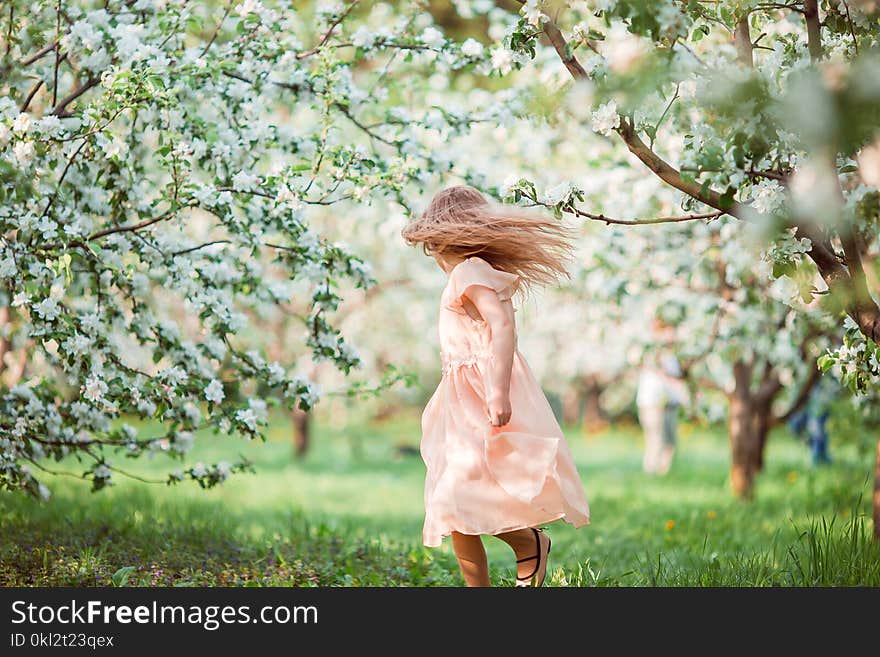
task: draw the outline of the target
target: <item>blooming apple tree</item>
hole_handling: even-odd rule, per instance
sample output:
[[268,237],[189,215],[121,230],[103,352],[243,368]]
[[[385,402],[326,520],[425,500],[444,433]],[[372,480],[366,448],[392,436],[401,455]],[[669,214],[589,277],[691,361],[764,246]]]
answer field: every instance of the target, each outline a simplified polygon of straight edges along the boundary
[[[878,40],[880,36],[880,9],[874,1],[845,1],[768,3],[757,0],[618,2],[613,0],[550,2],[527,1],[497,47],[507,52],[508,68],[543,67],[547,52],[554,53],[577,87],[589,90],[592,129],[609,138],[609,147],[624,148],[661,181],[678,192],[683,213],[660,217],[616,218],[583,207],[582,183],[576,180],[558,185],[552,198],[538,198],[525,180],[513,196],[606,224],[646,224],[712,221],[724,215],[738,218],[763,229],[774,276],[806,281],[814,267],[822,277],[827,309],[842,321],[845,314],[857,325],[866,346],[855,355],[859,386],[876,380],[878,372],[869,361],[880,337],[880,311],[875,300],[880,171],[880,104]],[[844,357],[853,359],[854,349],[846,349]]]
[[[611,0],[556,2],[527,0],[508,23],[493,49],[492,61],[499,75],[530,73],[535,89],[545,88],[542,98],[558,107],[555,123],[578,121],[609,140],[608,150],[622,153],[675,192],[680,209],[639,216],[610,214],[588,191],[585,181],[569,174],[546,188],[525,175],[503,185],[503,194],[515,202],[548,207],[554,211],[626,230],[646,230],[652,224],[708,224],[728,251],[716,263],[735,266],[731,280],[744,283],[735,297],[752,295],[746,272],[768,271],[789,305],[795,292],[803,309],[820,310],[835,320],[840,331],[847,320],[847,336],[841,348],[832,350],[819,364],[826,369],[838,365],[848,387],[860,393],[878,384],[878,341],[880,334],[877,267],[880,166],[880,55],[880,8],[874,1],[813,1],[770,3],[757,0],[626,2]],[[811,327],[785,334],[791,315],[779,316],[770,300],[745,304],[741,313],[754,313],[751,324],[781,344],[814,333]],[[686,252],[699,252],[704,238],[685,229],[672,241],[654,234],[646,239]],[[728,225],[731,217],[747,225],[762,246],[733,254],[742,245],[725,243],[741,231]],[[757,386],[767,367],[742,368],[751,358],[729,360],[734,378]],[[734,487],[748,493],[760,451],[748,447],[746,475],[734,473]],[[551,54],[572,82],[567,92],[558,90],[558,77],[547,73],[547,59]],[[564,111],[574,97],[591,112],[587,118]],[[714,296],[731,285],[727,273],[712,284]],[[774,365],[773,388],[791,380]]]
[[[343,289],[364,289],[375,283],[368,264],[349,247],[322,234],[322,216],[344,216],[375,198],[402,198],[403,187],[450,167],[425,145],[424,135],[464,130],[474,118],[449,106],[428,107],[418,102],[428,73],[482,65],[487,55],[476,43],[452,44],[418,8],[327,1],[303,8],[291,1],[189,2],[183,0],[9,1],[0,14],[0,351],[0,486],[49,496],[36,474],[52,461],[76,455],[95,491],[109,484],[121,460],[156,451],[182,458],[202,430],[253,438],[261,436],[267,420],[267,398],[309,410],[321,396],[304,362],[326,362],[347,375],[360,365],[359,355],[333,322]],[[293,301],[288,343],[281,362],[268,357],[257,320],[266,309]],[[167,483],[190,479],[207,488],[249,465],[244,462],[188,465],[169,474]],[[12,367],[16,353],[26,353],[23,367]]]

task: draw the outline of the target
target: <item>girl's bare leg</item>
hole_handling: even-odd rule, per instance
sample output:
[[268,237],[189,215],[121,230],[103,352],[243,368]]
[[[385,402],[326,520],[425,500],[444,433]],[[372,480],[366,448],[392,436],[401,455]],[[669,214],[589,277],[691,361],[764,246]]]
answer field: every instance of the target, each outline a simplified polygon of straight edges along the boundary
[[[534,531],[530,528],[526,528],[494,535],[509,545],[515,553],[517,560],[538,556],[538,546],[536,540]],[[537,559],[530,559],[517,564],[517,577],[524,578],[530,576],[535,570],[537,563]]]
[[458,532],[452,532],[452,544],[465,582],[468,587],[490,587],[487,558],[481,536],[462,534]]

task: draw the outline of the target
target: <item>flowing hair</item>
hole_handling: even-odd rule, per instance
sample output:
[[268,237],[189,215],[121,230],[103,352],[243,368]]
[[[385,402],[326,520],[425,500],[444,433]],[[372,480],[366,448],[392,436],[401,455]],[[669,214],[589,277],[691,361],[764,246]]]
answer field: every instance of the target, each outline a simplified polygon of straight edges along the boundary
[[566,266],[572,257],[574,233],[561,222],[521,208],[505,206],[489,201],[477,190],[468,186],[452,186],[436,194],[423,214],[405,227],[401,232],[403,239],[411,246],[421,245],[425,254],[466,258],[476,256],[485,260],[495,268],[522,277],[520,289],[557,283],[561,278],[571,278]]

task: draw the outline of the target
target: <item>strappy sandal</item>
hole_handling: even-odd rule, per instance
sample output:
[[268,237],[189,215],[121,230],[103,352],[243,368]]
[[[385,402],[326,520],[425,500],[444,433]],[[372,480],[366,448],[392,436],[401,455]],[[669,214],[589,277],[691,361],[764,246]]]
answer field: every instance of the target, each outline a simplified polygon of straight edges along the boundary
[[548,561],[548,557],[551,546],[551,539],[547,536],[547,548],[542,560],[542,545],[541,536],[544,535],[542,530],[531,528],[535,536],[537,547],[537,554],[517,560],[517,564],[533,560],[537,560],[534,570],[528,577],[516,577],[516,587],[542,587],[545,580]]

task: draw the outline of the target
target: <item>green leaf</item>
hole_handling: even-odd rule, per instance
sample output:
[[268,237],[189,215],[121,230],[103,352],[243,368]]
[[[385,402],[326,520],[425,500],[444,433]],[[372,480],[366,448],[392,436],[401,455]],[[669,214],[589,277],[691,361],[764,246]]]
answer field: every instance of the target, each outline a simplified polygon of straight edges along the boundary
[[834,357],[829,354],[825,354],[818,358],[817,364],[820,370],[824,373],[828,371],[835,363]]
[[125,566],[115,571],[111,577],[112,586],[121,587],[126,585],[131,575],[135,570],[135,566]]

